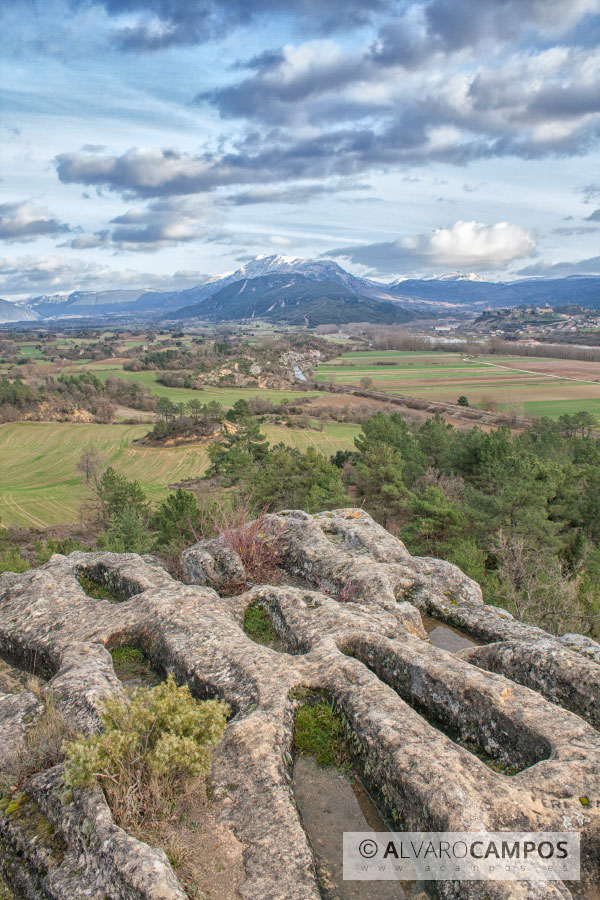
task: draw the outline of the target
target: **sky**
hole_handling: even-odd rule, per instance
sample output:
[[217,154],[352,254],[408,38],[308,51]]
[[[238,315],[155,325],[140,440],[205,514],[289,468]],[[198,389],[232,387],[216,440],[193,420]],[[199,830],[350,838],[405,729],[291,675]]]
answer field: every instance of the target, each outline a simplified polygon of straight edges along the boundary
[[471,271],[491,280],[600,273],[600,0],[279,0],[0,0],[3,41],[1,78],[0,296],[11,300],[76,290],[152,287],[177,290],[235,268],[260,254],[333,259],[351,272],[382,280]]

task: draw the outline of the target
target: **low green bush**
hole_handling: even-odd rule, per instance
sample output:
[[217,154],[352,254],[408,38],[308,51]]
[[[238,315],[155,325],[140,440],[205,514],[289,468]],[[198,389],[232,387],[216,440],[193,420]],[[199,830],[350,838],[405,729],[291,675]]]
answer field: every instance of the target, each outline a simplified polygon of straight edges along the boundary
[[22,556],[18,548],[10,547],[0,551],[0,574],[7,572],[21,573],[27,571],[30,567],[29,563]]
[[158,816],[165,803],[171,802],[181,782],[190,777],[206,774],[210,765],[211,751],[223,735],[229,711],[228,705],[218,700],[195,701],[187,686],[178,687],[170,675],[166,681],[152,688],[141,687],[134,691],[129,699],[114,696],[107,699],[102,706],[103,732],[65,742],[65,783],[73,788],[101,783],[118,824],[124,827],[138,823],[142,818]]

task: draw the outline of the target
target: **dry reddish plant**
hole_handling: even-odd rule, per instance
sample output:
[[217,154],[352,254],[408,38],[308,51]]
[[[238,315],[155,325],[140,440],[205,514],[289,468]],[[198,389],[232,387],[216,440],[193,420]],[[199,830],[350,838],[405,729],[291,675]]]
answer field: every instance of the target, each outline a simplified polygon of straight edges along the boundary
[[314,579],[320,592],[325,594],[342,603],[353,602],[358,602],[360,593],[363,585],[359,582],[347,582],[343,585],[334,591],[326,589],[317,575]]
[[220,504],[213,516],[213,523],[215,530],[222,539],[226,541],[239,556],[245,568],[249,580],[258,583],[267,583],[280,580],[280,568],[283,553],[281,540],[285,526],[283,522],[277,522],[264,511],[255,516],[250,510],[250,500],[244,500],[232,508]]
[[250,580],[257,582],[264,583],[271,581],[277,576],[282,557],[280,541],[284,525],[275,522],[264,514],[253,521],[234,529],[228,528],[222,532],[222,536],[239,555],[243,563]]

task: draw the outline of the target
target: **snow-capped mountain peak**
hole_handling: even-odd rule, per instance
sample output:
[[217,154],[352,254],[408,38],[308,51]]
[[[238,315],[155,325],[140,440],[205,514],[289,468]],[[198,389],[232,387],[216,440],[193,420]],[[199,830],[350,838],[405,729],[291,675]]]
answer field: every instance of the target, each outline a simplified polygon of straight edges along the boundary
[[32,321],[36,321],[41,318],[39,315],[20,303],[0,299],[0,324],[6,324],[15,322]]
[[452,282],[464,281],[479,282],[484,282],[485,278],[475,273],[469,273],[456,272],[429,276],[421,278],[417,278],[411,275],[399,278],[390,283],[390,288],[399,285],[406,281],[419,280],[425,282],[429,281]]
[[288,257],[276,254],[272,255],[260,255],[236,270],[231,270],[208,279],[204,284],[218,284],[225,287],[227,282],[244,278],[260,277],[275,272],[296,271],[297,265],[308,261],[297,257]]
[[313,281],[329,281],[342,285],[360,295],[381,299],[395,299],[386,292],[385,285],[380,285],[367,279],[358,278],[348,273],[335,262],[329,259],[312,260],[275,254],[267,256],[259,256],[243,265],[238,270],[214,277],[182,293],[188,302],[200,302],[230,284],[243,279],[252,279],[274,274],[293,274],[302,275]]
[[456,272],[433,276],[422,280],[451,281],[463,281],[482,282],[486,280],[483,277],[475,273],[469,273]]
[[267,255],[269,254],[260,254],[252,261],[256,263],[259,262],[267,263],[272,266],[289,265],[301,262],[305,262],[306,260],[300,257],[288,256],[277,254]]

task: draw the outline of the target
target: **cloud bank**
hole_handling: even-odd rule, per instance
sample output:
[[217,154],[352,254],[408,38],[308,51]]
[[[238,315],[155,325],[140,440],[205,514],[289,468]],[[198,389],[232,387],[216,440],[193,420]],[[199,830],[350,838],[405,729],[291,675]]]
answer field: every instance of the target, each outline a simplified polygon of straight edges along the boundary
[[209,276],[199,271],[178,271],[168,277],[130,269],[119,270],[97,263],[55,255],[40,257],[20,257],[8,256],[0,259],[0,296],[9,295],[19,297],[40,295],[57,292],[70,292],[76,290],[104,290],[108,288],[139,288],[150,287],[168,290],[184,289],[204,280]]
[[[309,0],[231,0],[222,3],[216,0],[104,0],[96,5],[103,7],[112,20],[109,36],[113,43],[122,50],[137,52],[157,51],[174,46],[201,44],[214,39],[224,32],[281,16],[295,20],[298,28],[315,33],[327,33],[352,29],[367,24],[377,13],[390,12],[395,8],[392,0],[370,0],[369,4],[360,0],[330,0],[326,3]],[[88,0],[73,0],[74,7],[83,8],[90,5]]]
[[518,274],[525,276],[562,277],[576,275],[600,275],[600,255],[592,258],[583,259],[576,262],[562,262],[554,263],[540,262],[519,270]]
[[[21,148],[11,158],[16,178],[35,178],[36,196],[47,196],[50,209],[73,208],[82,187],[86,201],[85,232],[30,201],[0,205],[0,240],[11,242],[53,241],[66,252],[59,269],[70,284],[80,276],[94,281],[107,253],[145,255],[162,254],[164,270],[186,266],[186,259],[204,259],[200,266],[230,268],[238,254],[273,243],[308,257],[332,245],[340,257],[381,274],[432,273],[458,268],[495,272],[531,256],[594,260],[593,230],[600,222],[600,186],[594,174],[600,135],[600,0],[466,0],[256,0],[53,0],[49,6],[25,0],[20,4],[0,3],[8,22],[21,30],[5,32],[18,63],[11,72],[10,109],[25,111],[10,133]],[[43,106],[53,165],[48,166],[39,141],[32,152],[31,135]],[[352,217],[344,192],[364,190],[368,180],[379,197],[366,194],[361,216]],[[578,157],[580,188],[570,166],[559,186],[556,160]],[[48,256],[41,256],[39,278],[53,282]],[[531,174],[532,209],[518,195]],[[36,267],[31,261],[23,276],[35,283]],[[396,229],[398,207],[406,216],[402,232]],[[71,271],[65,265],[70,254],[82,256]],[[369,242],[381,235],[404,235],[393,241]],[[536,261],[528,270],[565,264]],[[453,203],[455,224],[442,224]]]

